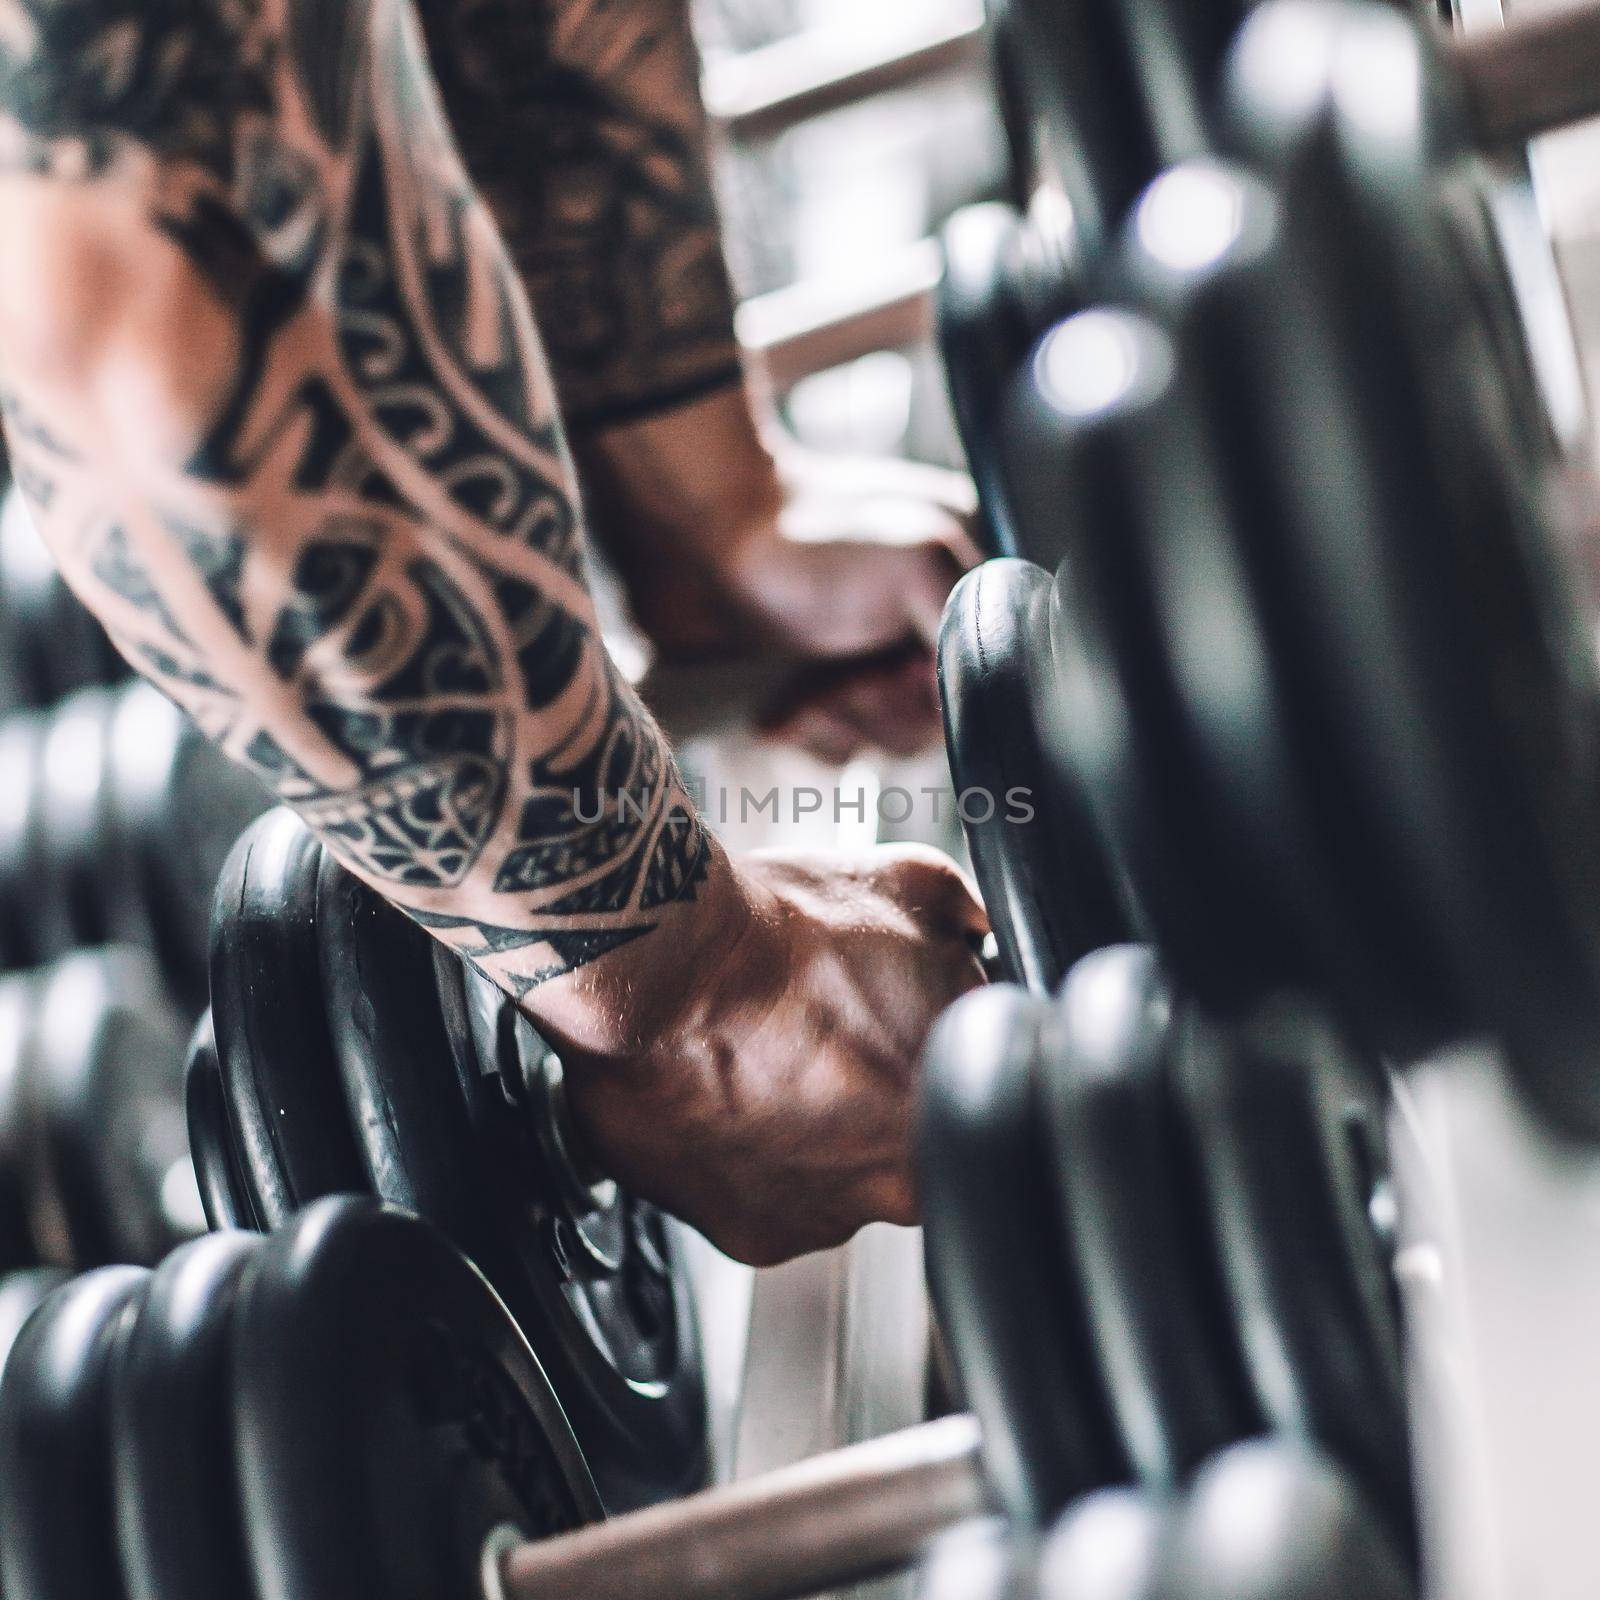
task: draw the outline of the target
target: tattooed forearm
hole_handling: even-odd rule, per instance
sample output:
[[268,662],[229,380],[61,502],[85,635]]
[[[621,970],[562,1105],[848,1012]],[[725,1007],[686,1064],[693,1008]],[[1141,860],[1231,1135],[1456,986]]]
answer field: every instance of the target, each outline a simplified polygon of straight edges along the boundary
[[468,165],[505,233],[512,255],[532,292],[568,421],[578,428],[625,420],[688,400],[739,376],[731,289],[724,261],[706,149],[706,120],[698,88],[699,65],[689,25],[688,0],[421,0],[421,15],[445,99]]
[[29,394],[26,372],[10,372],[3,403],[21,482],[68,575],[130,659],[305,816],[342,860],[518,993],[651,932],[669,905],[692,898],[709,860],[708,841],[661,737],[605,653],[585,583],[575,496],[543,360],[521,284],[456,154],[402,0],[193,0],[183,7],[112,0],[0,0],[0,138],[13,157],[8,183],[138,202],[131,262],[175,251],[196,310],[225,316],[226,335],[188,350],[149,349],[148,362],[191,398],[187,446],[170,458],[141,443],[141,417],[97,414],[89,397]]

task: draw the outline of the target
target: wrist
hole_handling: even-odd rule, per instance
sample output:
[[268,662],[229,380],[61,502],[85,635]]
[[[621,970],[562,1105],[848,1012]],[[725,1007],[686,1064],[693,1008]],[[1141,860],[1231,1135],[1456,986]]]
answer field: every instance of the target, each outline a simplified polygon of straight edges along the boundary
[[689,572],[715,582],[745,540],[776,517],[784,502],[784,482],[778,459],[758,420],[757,408],[749,388],[741,382],[663,414],[602,431],[574,444],[588,509],[597,538],[627,579],[662,571]]
[[523,1010],[581,1071],[596,1067],[633,1072],[649,1071],[662,1060],[679,1061],[702,1048],[717,1030],[714,1020],[735,972],[742,970],[766,914],[764,893],[713,838],[706,873],[693,896],[665,909],[656,927],[626,946],[534,990],[523,1002]]

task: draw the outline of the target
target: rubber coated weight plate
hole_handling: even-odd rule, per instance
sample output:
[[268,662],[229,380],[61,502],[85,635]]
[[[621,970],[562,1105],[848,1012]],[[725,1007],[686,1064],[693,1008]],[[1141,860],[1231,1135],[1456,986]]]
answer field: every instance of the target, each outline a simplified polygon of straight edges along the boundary
[[100,843],[106,832],[104,780],[111,699],[106,689],[83,689],[52,708],[47,717],[37,779],[40,789],[31,815],[38,831],[34,856],[39,866],[38,893],[34,907],[35,949],[48,961],[75,949],[106,943],[109,931],[99,859]]
[[112,719],[108,765],[108,824],[116,848],[137,866],[142,900],[164,971],[178,996],[197,1009],[206,1002],[207,938],[218,877],[236,840],[273,802],[258,780],[211,745],[180,710],[149,685],[138,681],[119,693]]
[[32,1316],[13,1347],[0,1390],[0,1590],[11,1600],[117,1600],[124,1592],[113,1533],[112,1472],[109,1408],[111,1373],[119,1345],[136,1315],[149,1275],[141,1269],[119,1267],[88,1274],[57,1292]]
[[229,1118],[253,1212],[263,1227],[278,1227],[307,1202],[329,1194],[370,1192],[371,1184],[352,1135],[325,1013],[316,934],[316,880],[320,851],[314,837],[291,811],[275,810],[247,829],[228,857],[217,883],[211,947],[211,986],[214,1029]]
[[212,1234],[172,1253],[152,1275],[136,1322],[123,1342],[113,1376],[110,1410],[116,1535],[128,1600],[215,1600],[221,1596],[249,1596],[251,1584],[243,1541],[227,1367],[232,1314],[243,1275],[264,1239],[258,1234]]
[[1173,1514],[1136,1489],[1108,1489],[1084,1498],[1064,1515],[1045,1541],[1039,1556],[1036,1600],[1158,1600],[1179,1600],[1158,1590],[1159,1564]]
[[1067,1231],[1084,1289],[1095,1348],[1129,1455],[1143,1480],[1157,1489],[1170,1489],[1216,1449],[1260,1431],[1261,1418],[1249,1391],[1202,1204],[1200,1182],[1171,1081],[1178,1040],[1171,999],[1149,950],[1126,946],[1087,957],[1069,976],[1058,1003],[1059,1048],[1047,1098]]
[[43,886],[36,855],[37,830],[34,818],[38,800],[38,777],[43,739],[43,719],[36,713],[15,713],[0,723],[0,957],[10,969],[39,964],[37,922]]
[[191,1157],[208,1227],[213,1230],[259,1229],[260,1225],[239,1158],[230,1122],[210,1009],[201,1016],[191,1039],[185,1072],[184,1103]]
[[1141,95],[1123,17],[1110,6],[1084,4],[1060,5],[1048,0],[986,0],[991,25],[1002,32],[1016,72],[1021,101],[1034,130],[1038,176],[1068,198],[1085,260],[1095,261],[1140,189],[1178,152],[1164,152]]
[[1404,1600],[1417,1592],[1403,1563],[1389,1544],[1362,1497],[1340,1473],[1304,1447],[1284,1442],[1254,1441],[1220,1455],[1200,1472],[1176,1521],[1170,1546],[1164,1557],[1160,1594],[1181,1600]]
[[941,234],[943,269],[938,290],[937,317],[940,351],[955,420],[978,493],[983,541],[987,555],[1022,555],[1053,567],[1048,548],[1025,545],[1005,492],[996,437],[1012,385],[1038,336],[1056,321],[1078,308],[1078,273],[1070,241],[1050,226],[1047,206],[1026,219],[1011,206],[992,202],[966,207],[950,218]]
[[600,1504],[559,1402],[510,1315],[479,1274],[434,1230],[415,1218],[356,1199],[322,1201],[264,1244],[235,1307],[230,1365],[244,1522],[258,1600],[481,1600],[480,1568],[487,1536],[508,1526],[527,1539],[547,1536],[597,1518]]
[[[1427,51],[1412,25],[1387,10],[1306,3],[1263,8],[1243,32],[1230,83],[1231,113],[1240,147],[1284,191],[1285,265],[1259,324],[1264,363],[1277,375],[1276,471],[1307,486],[1282,532],[1310,599],[1299,622],[1318,657],[1335,744],[1365,782],[1364,808],[1399,863],[1394,893],[1413,899],[1457,985],[1455,1014],[1439,1017],[1441,1035],[1484,1030],[1505,1039],[1513,1067],[1543,1110],[1574,1132],[1600,1136],[1600,1080],[1592,1071],[1592,1043],[1600,1028],[1600,859],[1592,774],[1600,727],[1592,626],[1539,507],[1542,464],[1520,454],[1491,350],[1432,195],[1445,122]],[[1380,118],[1365,87],[1376,79],[1421,89],[1386,97]],[[1308,91],[1289,100],[1277,88],[1290,68]]]
[[948,756],[971,858],[1008,978],[1040,993],[1053,993],[1075,961],[1092,950],[1123,941],[1130,931],[1109,864],[1084,803],[1056,767],[1041,732],[1044,699],[1056,693],[1048,614],[1053,580],[1042,568],[1016,560],[992,560],[967,575],[953,592],[945,610],[939,641],[938,666]]
[[[492,982],[435,943],[433,953],[446,1028],[467,1102],[484,1182],[509,1224],[523,1271],[550,1306],[553,1335],[574,1350],[569,1364],[588,1373],[595,1398],[579,1403],[564,1396],[609,1506],[644,1504],[701,1487],[708,1470],[706,1401],[696,1307],[674,1228],[659,1210],[595,1173],[580,1144],[569,1108],[562,1063],[524,1015]],[[550,1260],[559,1268],[560,1299],[549,1295]],[[606,1367],[591,1369],[590,1344],[598,1346]],[[601,1458],[602,1440],[617,1456]]]
[[110,947],[68,956],[41,976],[34,1030],[33,1073],[45,1148],[43,1158],[77,1266],[151,1262],[204,1227],[190,1169],[182,1096],[185,1038],[145,953]]
[[1395,1284],[1386,1248],[1379,1240],[1370,1211],[1374,1190],[1387,1168],[1385,1145],[1386,1102],[1379,1070],[1357,1056],[1311,1006],[1280,999],[1244,1026],[1225,1030],[1186,1018],[1187,1046],[1177,1078],[1195,1135],[1225,1274],[1258,1400],[1277,1431],[1313,1439],[1355,1474],[1398,1540],[1414,1537],[1408,1425]]
[[29,1318],[48,1297],[72,1279],[67,1269],[48,1267],[11,1270],[0,1277],[0,1382],[2,1382],[9,1355]]
[[[621,1509],[698,1487],[707,1471],[704,1391],[692,1311],[658,1214],[619,1196],[599,1214],[583,1215],[561,1201],[548,1151],[539,1149],[539,1106],[530,1099],[522,1062],[462,1056],[463,1028],[447,1021],[430,937],[325,853],[321,871],[317,923],[328,1017],[357,1139],[377,1195],[425,1216],[468,1254],[503,1295],[561,1396],[609,1509]],[[544,1050],[530,1044],[526,1066],[540,1065]]]
[[954,419],[978,493],[984,552],[989,555],[1015,555],[1018,549],[1014,523],[995,472],[995,451],[992,439],[1011,382],[1033,339],[1018,324],[1010,291],[1011,263],[1023,225],[1019,212],[1004,203],[992,202],[960,209],[947,222],[941,235],[943,269],[938,289],[936,313],[940,352]]
[[1393,1041],[1418,1038],[1425,1030],[1420,1014],[1437,1005],[1442,980],[1421,961],[1419,931],[1397,914],[1379,846],[1365,831],[1313,714],[1314,694],[1294,616],[1296,574],[1285,567],[1281,530],[1296,491],[1273,480],[1271,435],[1282,423],[1255,381],[1251,349],[1280,239],[1277,202],[1263,184],[1212,161],[1174,168],[1151,186],[1133,213],[1120,270],[1136,301],[1158,317],[1172,342],[1174,361],[1153,407],[1160,415],[1132,438],[1147,447],[1132,480],[1144,508],[1130,531],[1147,534],[1151,594],[1211,812],[1267,926],[1289,952],[1300,986],[1333,993],[1370,1035]]
[[1009,986],[993,986],[962,998],[941,1017],[925,1051],[918,1167],[930,1282],[964,1397],[983,1424],[985,1465],[999,1502],[1014,1523],[1045,1528],[1077,1495],[1127,1477],[1127,1460],[1113,1428],[1067,1243],[1043,1103],[1049,1061],[1049,1003]]
[[0,1269],[30,1265],[38,1255],[38,1243],[34,1235],[31,1198],[34,1142],[33,1024],[36,1001],[36,980],[31,974],[0,977]]
[[1273,985],[1287,954],[1261,917],[1248,878],[1230,857],[1207,806],[1184,709],[1159,629],[1147,556],[1152,537],[1142,487],[1151,457],[1163,450],[1175,356],[1167,336],[1149,320],[1124,312],[1094,311],[1070,319],[1047,335],[1015,396],[1007,450],[1018,519],[1056,517],[1067,531],[1068,555],[1057,574],[1057,598],[1051,613],[1056,692],[1040,698],[1067,769],[1077,775],[1149,927],[1186,987],[1217,1008],[1229,1008]]

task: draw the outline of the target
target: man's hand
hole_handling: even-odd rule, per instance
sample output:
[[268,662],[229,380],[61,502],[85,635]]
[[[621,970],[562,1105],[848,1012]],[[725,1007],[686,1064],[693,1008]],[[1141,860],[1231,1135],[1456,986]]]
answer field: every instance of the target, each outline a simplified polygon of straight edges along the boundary
[[940,726],[932,656],[945,600],[958,577],[979,558],[966,530],[974,509],[972,486],[963,476],[897,460],[829,458],[784,445],[772,451],[757,433],[745,390],[732,385],[718,394],[648,420],[607,431],[579,445],[597,536],[609,549],[630,592],[636,619],[669,664],[777,656],[797,663],[793,680],[768,711],[765,731],[839,765],[865,747],[909,756],[935,742]]
[[[843,1242],[865,1223],[915,1221],[912,1166],[917,1059],[928,1032],[948,1003],[984,980],[975,949],[988,924],[959,871],[937,852],[898,846],[865,856],[825,857],[767,854],[732,865],[722,858],[694,921],[670,941],[685,957],[668,975],[671,995],[637,1049],[617,1053],[564,1050],[575,1114],[597,1160],[625,1185],[686,1219],[734,1257],[761,1266]],[[612,998],[613,1010],[653,1009],[649,978]]]

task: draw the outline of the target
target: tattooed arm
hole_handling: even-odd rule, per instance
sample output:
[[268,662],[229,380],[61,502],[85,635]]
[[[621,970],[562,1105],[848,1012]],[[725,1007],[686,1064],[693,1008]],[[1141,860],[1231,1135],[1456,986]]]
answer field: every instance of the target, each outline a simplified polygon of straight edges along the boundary
[[584,578],[579,515],[546,368],[523,291],[457,157],[401,0],[0,0],[0,385],[18,478],[66,574],[131,661],[304,816],[343,861],[503,984],[568,1048],[579,1115],[615,1172],[751,1258],[770,1259],[840,1237],[870,1217],[906,1215],[908,1067],[932,1014],[975,976],[961,939],[977,915],[951,869],[919,858],[872,859],[825,870],[792,860],[733,866],[701,825],[663,741],[604,652]]
[[848,659],[855,670],[827,672],[828,692],[802,697],[780,733],[839,761],[865,742],[909,754],[938,734],[930,649],[951,583],[975,557],[962,529],[973,502],[965,479],[895,461],[829,463],[786,444],[742,379],[713,190],[688,0],[422,0],[422,18],[452,124],[536,306],[597,530],[628,586],[638,621],[668,656],[696,659],[771,650],[796,658]]

